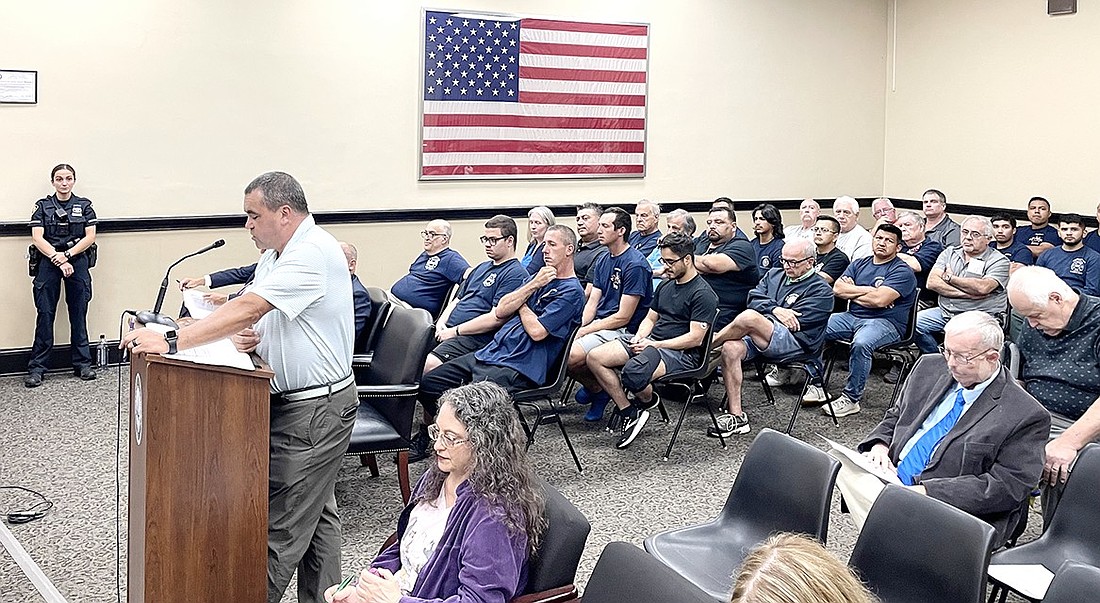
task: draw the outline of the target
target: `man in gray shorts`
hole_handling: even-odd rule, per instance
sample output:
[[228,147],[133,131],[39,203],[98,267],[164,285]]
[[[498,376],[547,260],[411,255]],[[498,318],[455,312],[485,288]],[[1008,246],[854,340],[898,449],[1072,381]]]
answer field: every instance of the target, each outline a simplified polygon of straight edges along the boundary
[[817,277],[814,267],[816,249],[813,240],[794,238],[787,241],[782,248],[781,269],[773,268],[763,275],[758,285],[749,293],[748,307],[716,335],[713,346],[722,350],[722,372],[728,400],[727,412],[717,418],[719,429],[707,428],[710,437],[728,437],[749,432],[750,428],[747,416],[741,407],[742,362],[762,355],[768,360],[779,361],[819,353],[824,340],[824,334],[833,305],[833,291],[825,280]]
[[[624,336],[596,347],[587,356],[587,366],[604,391],[608,393],[616,408],[612,423],[618,439],[615,447],[623,450],[634,441],[648,420],[649,411],[659,400],[649,383],[669,372],[685,370],[697,365],[704,350],[699,349],[711,324],[715,320],[719,299],[707,282],[699,276],[694,263],[694,246],[689,236],[682,233],[669,233],[659,243],[660,252],[670,278],[662,283],[654,294],[653,305],[633,336]],[[634,395],[632,400],[627,398],[624,388]]]
[[598,220],[598,241],[609,250],[596,259],[590,271],[591,281],[579,331],[569,355],[569,375],[582,384],[575,397],[579,403],[592,405],[584,419],[590,421],[600,421],[610,398],[588,370],[586,363],[586,355],[599,345],[633,334],[647,314],[653,295],[651,272],[646,258],[627,242],[631,224],[630,214],[619,208],[613,207],[604,211]]

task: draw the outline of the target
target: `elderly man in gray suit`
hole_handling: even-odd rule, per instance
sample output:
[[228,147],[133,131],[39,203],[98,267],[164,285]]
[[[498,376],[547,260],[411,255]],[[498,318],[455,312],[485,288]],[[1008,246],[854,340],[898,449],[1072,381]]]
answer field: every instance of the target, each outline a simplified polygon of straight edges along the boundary
[[[947,323],[942,354],[922,356],[907,379],[899,400],[857,448],[881,471],[893,473],[910,488],[954,506],[990,523],[996,529],[995,544],[1000,547],[1010,538],[1022,515],[1022,505],[1042,475],[1045,445],[1050,423],[1049,413],[1017,383],[1000,362],[1004,331],[993,317],[979,310],[958,314]],[[861,526],[871,503],[883,486],[881,481],[867,473],[857,477],[846,467],[837,481],[857,524]]]

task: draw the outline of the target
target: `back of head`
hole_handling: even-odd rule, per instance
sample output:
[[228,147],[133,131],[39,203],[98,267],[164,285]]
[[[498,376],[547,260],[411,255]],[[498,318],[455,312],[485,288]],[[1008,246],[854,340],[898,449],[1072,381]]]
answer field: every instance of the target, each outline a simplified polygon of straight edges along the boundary
[[736,578],[731,597],[731,603],[875,603],[875,598],[856,578],[850,570],[815,541],[803,536],[791,534],[777,534],[756,547],[745,559]]

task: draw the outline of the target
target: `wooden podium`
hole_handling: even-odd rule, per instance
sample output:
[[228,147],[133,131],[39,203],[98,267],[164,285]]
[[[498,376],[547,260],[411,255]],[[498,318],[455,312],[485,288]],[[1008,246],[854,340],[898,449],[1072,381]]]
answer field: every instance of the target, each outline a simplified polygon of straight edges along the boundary
[[266,367],[250,371],[202,365],[151,355],[138,356],[131,361],[128,569],[128,600],[132,603],[175,601],[266,602],[266,589],[269,440],[269,381],[273,374]]

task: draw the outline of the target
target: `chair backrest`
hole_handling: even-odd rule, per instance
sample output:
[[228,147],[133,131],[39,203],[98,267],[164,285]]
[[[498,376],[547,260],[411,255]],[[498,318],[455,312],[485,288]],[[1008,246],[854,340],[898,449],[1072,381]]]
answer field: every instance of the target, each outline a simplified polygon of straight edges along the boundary
[[391,308],[391,302],[387,294],[383,289],[375,287],[366,287],[370,301],[371,313],[367,323],[355,344],[354,351],[358,354],[372,351],[375,343],[387,318]]
[[1041,539],[1056,541],[1066,557],[1100,567],[1100,507],[1096,503],[1094,489],[1100,482],[1100,445],[1088,444],[1080,451],[1057,507]]
[[832,494],[840,463],[819,449],[788,435],[765,428],[755,438],[744,458],[718,521],[724,523],[737,524],[740,532],[746,534],[745,541],[759,543],[775,532],[788,532],[806,534],[824,543],[827,538]]
[[391,310],[388,318],[382,327],[375,346],[373,359],[360,385],[382,385],[417,384],[422,376],[424,362],[434,340],[434,324],[428,312],[421,309],[411,309],[395,306]]
[[1095,600],[1100,592],[1100,568],[1071,560],[1067,560],[1062,563],[1042,600],[1045,603],[1078,603],[1084,601]]
[[916,333],[917,316],[920,309],[918,302],[922,291],[921,287],[917,287],[914,294],[912,307],[907,318],[906,331],[902,341],[909,343],[915,341]]
[[544,483],[543,488],[545,499],[545,517],[548,522],[536,555],[530,561],[525,594],[548,590],[572,584],[575,579],[578,565],[591,529],[589,521],[565,496],[548,484]]
[[584,603],[715,603],[711,597],[685,578],[638,547],[624,542],[611,542],[602,551],[585,589],[583,599]]
[[893,603],[912,603],[938,601],[978,602],[984,599],[987,571],[993,544],[994,528],[976,517],[940,501],[895,485],[888,485],[875,501],[855,545],[849,563],[882,601]]
[[1011,378],[1019,380],[1021,367],[1021,356],[1018,346],[1012,341],[1006,339],[1003,345],[1001,359],[1002,363],[1008,371]]

